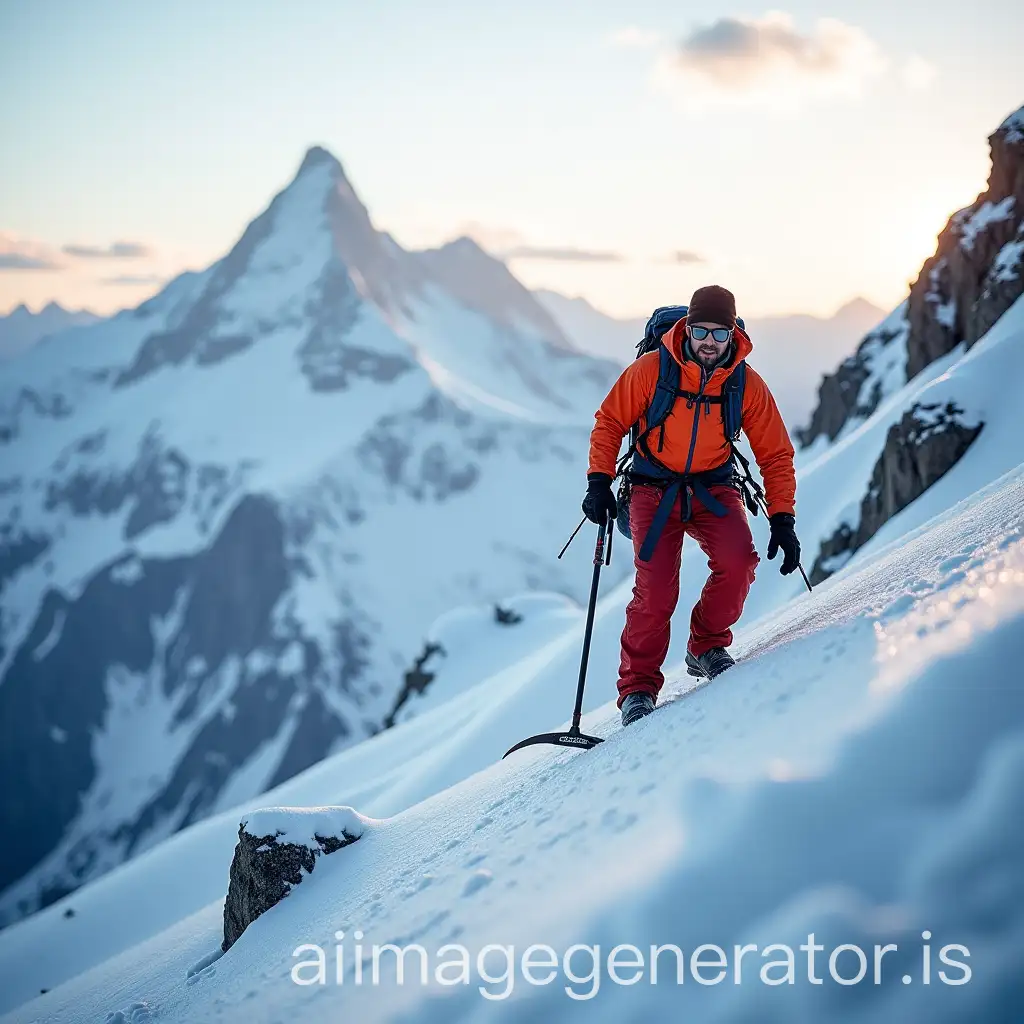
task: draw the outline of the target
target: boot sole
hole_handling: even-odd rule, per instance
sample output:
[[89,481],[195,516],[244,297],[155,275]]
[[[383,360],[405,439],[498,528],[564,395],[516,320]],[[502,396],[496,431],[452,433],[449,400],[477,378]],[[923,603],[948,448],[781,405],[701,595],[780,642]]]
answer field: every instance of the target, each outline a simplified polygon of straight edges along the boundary
[[685,661],[687,674],[694,677],[712,679],[726,671],[733,666],[727,666],[714,676],[706,672],[688,651],[685,656]]
[[626,727],[633,724],[637,721],[654,713],[657,708],[657,704],[648,710],[632,713],[628,719],[623,718],[621,723],[623,727]]

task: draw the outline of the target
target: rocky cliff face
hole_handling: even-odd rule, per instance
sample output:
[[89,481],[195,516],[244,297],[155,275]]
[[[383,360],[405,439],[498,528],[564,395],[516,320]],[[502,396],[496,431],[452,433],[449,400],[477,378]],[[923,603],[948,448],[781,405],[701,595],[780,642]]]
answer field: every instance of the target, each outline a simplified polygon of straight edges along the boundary
[[[978,342],[1024,291],[1024,111],[1022,107],[990,136],[992,167],[987,187],[970,206],[955,214],[939,236],[935,254],[926,261],[906,300],[886,320],[866,336],[854,354],[820,384],[818,404],[807,427],[796,432],[802,446],[836,441],[873,415],[885,398],[896,393],[928,366],[962,346],[966,350]],[[915,404],[889,428],[859,506],[852,507],[821,543],[811,571],[811,582],[819,582],[843,566],[892,517],[918,498],[963,456],[983,427],[981,420],[968,418],[956,402]]]
[[939,237],[936,252],[924,265],[918,279],[911,287],[908,315],[910,327],[907,357],[907,379],[962,342],[970,349],[1024,291],[1021,263],[1024,252],[1024,107],[990,136],[992,167],[987,189],[968,207],[954,214]]
[[925,262],[905,304],[865,338],[857,351],[819,385],[819,401],[808,425],[795,433],[805,448],[822,436],[831,441],[872,414],[881,401],[933,362],[962,344],[969,348],[979,340],[1024,290],[1024,107],[1009,117],[989,138],[992,165],[987,187],[970,206],[953,215],[938,238],[936,253]]
[[888,317],[865,336],[854,354],[846,359],[835,373],[825,376],[819,388],[819,399],[808,425],[795,431],[798,441],[807,447],[821,435],[833,442],[847,425],[864,420],[872,414],[886,395],[891,393],[906,381],[905,370],[908,327],[907,316],[907,303],[903,303]]
[[949,470],[964,454],[981,431],[983,424],[967,422],[963,410],[952,403],[942,404],[916,404],[888,432],[884,448],[875,465],[867,492],[860,503],[859,518],[856,524],[843,522],[830,537],[822,543],[810,574],[811,584],[820,582],[843,566],[856,551],[870,540],[886,522],[920,496]]

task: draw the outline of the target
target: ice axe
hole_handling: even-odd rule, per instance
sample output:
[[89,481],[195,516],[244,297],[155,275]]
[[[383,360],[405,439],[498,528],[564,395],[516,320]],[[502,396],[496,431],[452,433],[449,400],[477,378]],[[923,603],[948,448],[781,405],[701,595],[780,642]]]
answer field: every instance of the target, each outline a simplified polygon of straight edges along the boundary
[[[593,573],[575,703],[571,727],[568,731],[539,734],[520,741],[509,749],[503,757],[524,747],[537,744],[546,744],[583,749],[589,749],[604,741],[600,738],[580,732],[583,699],[594,621],[601,566],[610,564],[613,532],[611,528],[613,522],[610,518],[599,524],[593,564]],[[561,558],[569,543],[583,525],[581,521],[558,557]]]

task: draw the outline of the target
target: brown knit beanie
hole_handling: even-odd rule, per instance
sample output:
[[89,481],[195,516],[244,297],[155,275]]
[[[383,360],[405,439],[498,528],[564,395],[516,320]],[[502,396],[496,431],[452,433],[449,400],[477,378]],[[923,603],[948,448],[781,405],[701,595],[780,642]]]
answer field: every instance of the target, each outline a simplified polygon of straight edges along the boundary
[[736,305],[733,293],[717,284],[698,288],[693,294],[688,308],[687,321],[691,323],[709,322],[721,324],[728,327],[734,327],[736,320]]

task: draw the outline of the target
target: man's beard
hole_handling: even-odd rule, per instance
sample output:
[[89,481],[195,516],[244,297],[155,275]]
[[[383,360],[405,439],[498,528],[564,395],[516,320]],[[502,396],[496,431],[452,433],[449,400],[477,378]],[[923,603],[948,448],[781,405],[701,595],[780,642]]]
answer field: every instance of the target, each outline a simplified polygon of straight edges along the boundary
[[713,349],[706,347],[699,347],[696,351],[697,359],[706,367],[711,367],[719,359],[721,354],[717,349]]

